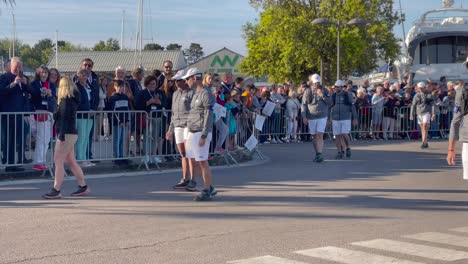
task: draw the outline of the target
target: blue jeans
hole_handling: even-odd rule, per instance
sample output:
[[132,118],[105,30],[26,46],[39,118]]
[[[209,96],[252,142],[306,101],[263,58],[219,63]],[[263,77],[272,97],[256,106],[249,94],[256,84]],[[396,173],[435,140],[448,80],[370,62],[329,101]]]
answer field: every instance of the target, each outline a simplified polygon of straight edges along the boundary
[[116,158],[120,158],[124,157],[124,145],[125,139],[127,136],[128,131],[128,127],[123,125],[115,126],[114,124],[113,129],[113,157]]

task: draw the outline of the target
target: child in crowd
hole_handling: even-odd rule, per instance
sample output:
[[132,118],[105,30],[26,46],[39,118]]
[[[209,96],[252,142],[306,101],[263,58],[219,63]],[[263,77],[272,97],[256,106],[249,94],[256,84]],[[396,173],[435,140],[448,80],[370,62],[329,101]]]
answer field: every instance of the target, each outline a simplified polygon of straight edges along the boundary
[[[238,117],[238,109],[237,105],[234,101],[234,97],[229,94],[225,94],[225,107],[227,111],[227,121],[229,128],[229,143],[228,150],[234,150],[235,141],[235,137],[237,129],[236,120]],[[239,94],[235,91],[232,92],[237,94]]]

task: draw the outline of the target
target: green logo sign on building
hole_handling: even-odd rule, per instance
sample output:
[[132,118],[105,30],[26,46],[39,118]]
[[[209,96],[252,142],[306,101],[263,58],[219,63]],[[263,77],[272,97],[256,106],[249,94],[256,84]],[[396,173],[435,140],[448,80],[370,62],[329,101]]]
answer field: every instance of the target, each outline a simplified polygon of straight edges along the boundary
[[210,65],[210,72],[215,72],[219,73],[228,72],[238,72],[237,68],[235,67],[239,59],[239,55],[235,55],[232,57],[228,56],[230,55],[225,55],[223,59],[220,58],[220,56],[216,55],[213,59]]

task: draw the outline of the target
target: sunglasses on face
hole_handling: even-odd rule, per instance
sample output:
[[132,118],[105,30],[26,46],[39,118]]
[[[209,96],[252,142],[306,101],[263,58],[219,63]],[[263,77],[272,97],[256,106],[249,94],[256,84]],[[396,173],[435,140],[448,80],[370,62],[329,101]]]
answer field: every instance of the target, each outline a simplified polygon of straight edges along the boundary
[[84,67],[93,67],[93,65],[91,64],[83,64]]
[[170,68],[171,70],[172,66],[165,65],[164,68]]

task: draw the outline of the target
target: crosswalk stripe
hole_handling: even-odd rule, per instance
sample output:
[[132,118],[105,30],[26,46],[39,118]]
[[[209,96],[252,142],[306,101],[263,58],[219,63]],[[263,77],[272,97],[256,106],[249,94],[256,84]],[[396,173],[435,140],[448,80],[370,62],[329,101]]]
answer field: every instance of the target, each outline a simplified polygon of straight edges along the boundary
[[377,249],[399,253],[421,257],[445,261],[455,261],[468,258],[468,252],[459,251],[455,250],[423,245],[416,244],[390,240],[384,239],[378,239],[374,240],[352,243],[352,245],[356,245],[369,248]]
[[423,233],[412,235],[405,236],[403,237],[419,240],[444,244],[463,247],[468,247],[468,237],[464,236],[460,236],[454,235],[435,232],[426,232],[428,233]]
[[258,257],[254,258],[239,260],[232,261],[228,261],[227,263],[234,264],[307,264],[307,263],[291,260],[286,259],[268,255],[266,256]]
[[451,229],[451,231],[461,232],[464,233],[468,233],[468,227],[463,227],[461,228]]
[[422,264],[421,262],[416,262],[384,256],[377,255],[364,252],[334,247],[324,247],[320,248],[298,251],[294,252],[296,253],[307,256],[348,264],[361,264],[365,263],[374,264]]

